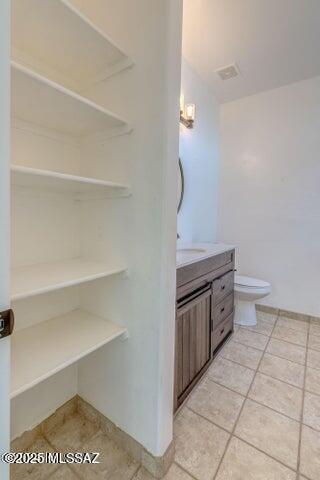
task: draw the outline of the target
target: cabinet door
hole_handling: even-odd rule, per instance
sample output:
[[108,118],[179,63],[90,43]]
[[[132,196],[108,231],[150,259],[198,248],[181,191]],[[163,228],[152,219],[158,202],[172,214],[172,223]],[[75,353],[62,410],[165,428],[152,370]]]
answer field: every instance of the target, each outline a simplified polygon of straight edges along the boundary
[[202,369],[210,359],[210,343],[211,321],[210,317],[211,301],[211,289],[201,292],[194,298],[178,308],[176,322],[176,367],[175,396],[177,401],[182,394],[197,376]]

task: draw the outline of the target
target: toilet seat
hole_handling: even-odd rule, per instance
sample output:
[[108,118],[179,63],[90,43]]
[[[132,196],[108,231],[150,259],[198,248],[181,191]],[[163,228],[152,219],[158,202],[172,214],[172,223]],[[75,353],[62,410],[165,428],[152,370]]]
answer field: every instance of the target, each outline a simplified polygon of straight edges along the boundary
[[269,283],[258,279],[241,275],[235,275],[235,279],[234,282],[235,286],[242,287],[250,289],[264,289],[272,287]]

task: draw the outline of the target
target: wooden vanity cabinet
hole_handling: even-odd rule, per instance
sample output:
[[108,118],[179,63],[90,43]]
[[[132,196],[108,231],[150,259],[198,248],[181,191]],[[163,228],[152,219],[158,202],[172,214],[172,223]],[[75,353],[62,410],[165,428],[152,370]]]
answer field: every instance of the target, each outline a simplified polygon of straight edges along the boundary
[[176,330],[175,337],[175,375],[174,396],[175,410],[181,405],[208,367],[222,343],[233,330],[234,290],[234,251],[229,251],[189,265],[181,267],[177,270]]

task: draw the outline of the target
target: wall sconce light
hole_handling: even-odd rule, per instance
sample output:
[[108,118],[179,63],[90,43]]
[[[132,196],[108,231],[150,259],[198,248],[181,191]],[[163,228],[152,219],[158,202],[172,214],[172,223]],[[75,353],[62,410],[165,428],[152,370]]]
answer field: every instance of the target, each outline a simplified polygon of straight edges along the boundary
[[195,115],[195,104],[190,104],[192,103],[185,104],[184,100],[184,96],[185,95],[181,94],[180,99],[180,123],[181,123],[186,127],[192,129],[194,125]]

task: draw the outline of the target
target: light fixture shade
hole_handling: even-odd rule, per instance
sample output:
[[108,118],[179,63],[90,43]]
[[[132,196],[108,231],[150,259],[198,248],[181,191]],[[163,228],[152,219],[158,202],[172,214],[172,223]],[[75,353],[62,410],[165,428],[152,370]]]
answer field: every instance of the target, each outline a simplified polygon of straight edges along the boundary
[[195,104],[185,104],[184,94],[182,93],[181,92],[180,99],[180,123],[182,123],[185,127],[190,128],[192,129],[194,124],[195,114]]
[[194,121],[195,117],[195,104],[193,104],[189,103],[191,104],[186,104],[185,109],[185,116],[187,120],[189,120]]
[[180,99],[180,112],[184,113],[182,112],[184,112],[185,104],[184,94],[182,93],[181,92]]

